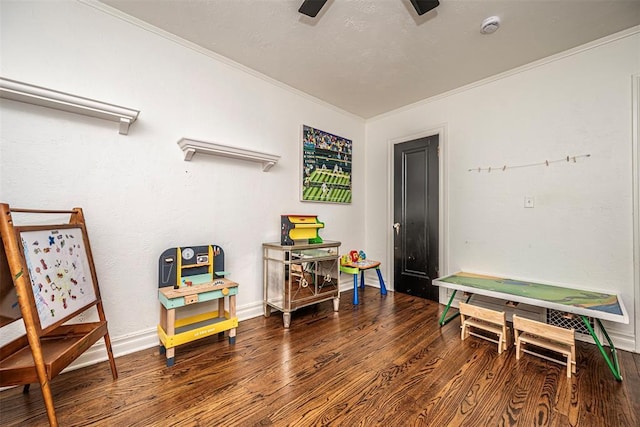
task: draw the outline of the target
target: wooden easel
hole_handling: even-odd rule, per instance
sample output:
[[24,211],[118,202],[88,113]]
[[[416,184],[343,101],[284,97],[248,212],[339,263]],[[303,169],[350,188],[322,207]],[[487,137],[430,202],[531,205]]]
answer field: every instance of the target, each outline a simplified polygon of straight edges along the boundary
[[[0,305],[0,327],[17,320],[21,315],[27,333],[0,348],[0,386],[25,385],[23,392],[27,392],[31,383],[40,383],[49,422],[51,426],[58,426],[50,385],[50,381],[102,337],[109,357],[113,380],[117,379],[117,372],[100,295],[82,209],[78,208],[67,211],[20,209],[11,209],[8,204],[0,203],[0,233],[3,244],[0,248],[0,296],[4,303],[13,296],[17,303]],[[45,214],[70,215],[69,223],[56,225],[14,226],[11,212],[25,214]],[[97,310],[99,322],[64,324],[94,306]],[[20,313],[5,313],[8,307],[14,307],[19,304]]]

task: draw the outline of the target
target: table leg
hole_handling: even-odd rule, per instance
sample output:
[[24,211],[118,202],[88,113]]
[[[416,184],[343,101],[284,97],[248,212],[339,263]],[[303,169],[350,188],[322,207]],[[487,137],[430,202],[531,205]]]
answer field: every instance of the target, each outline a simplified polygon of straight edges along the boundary
[[[456,294],[457,290],[453,290],[453,292],[445,309],[441,316],[439,323],[441,327],[448,323],[459,315],[460,313],[458,312],[445,319],[445,317],[451,305]],[[473,294],[469,294],[465,302],[468,303],[470,300]]]
[[[159,322],[160,326],[165,332],[166,334],[167,328],[167,311],[165,307],[161,304],[160,305],[160,313],[159,318],[160,316]],[[163,356],[166,352],[166,348],[162,342],[163,341],[160,341],[159,346],[159,354]]]
[[359,304],[358,295],[358,273],[356,272],[353,276],[354,286],[353,305],[357,305]]
[[[236,295],[234,294],[230,296],[229,297],[229,318],[231,319],[235,317],[236,317]],[[233,328],[229,330],[229,344],[235,344],[236,340],[236,328]]]
[[365,271],[363,270],[360,271],[361,281],[360,286],[364,291],[365,287]]
[[[225,297],[220,297],[222,298],[218,298],[218,317],[221,321],[225,319]],[[223,340],[224,336],[224,331],[218,333],[218,338]],[[229,334],[229,340],[231,343],[231,331]]]
[[610,359],[599,340],[589,322],[587,316],[581,315],[582,320],[599,349],[609,368],[617,381],[622,381],[622,377],[620,373],[620,369],[616,351],[615,347],[606,330],[599,319],[595,319],[599,327],[603,333],[609,344],[612,357],[613,361]]
[[[172,337],[175,335],[175,329],[176,309],[168,309],[167,312],[167,328],[166,330],[167,336]],[[166,366],[169,367],[174,366],[175,347],[166,348]]]
[[284,328],[288,328],[290,327],[291,317],[291,313],[289,312],[284,312],[283,315],[283,320]]
[[381,295],[386,295],[387,293],[387,291],[384,280],[380,271],[379,267],[376,267],[376,271],[379,279],[380,287],[380,291]]
[[224,319],[225,317],[225,298],[223,297],[218,299],[218,318],[220,319]]

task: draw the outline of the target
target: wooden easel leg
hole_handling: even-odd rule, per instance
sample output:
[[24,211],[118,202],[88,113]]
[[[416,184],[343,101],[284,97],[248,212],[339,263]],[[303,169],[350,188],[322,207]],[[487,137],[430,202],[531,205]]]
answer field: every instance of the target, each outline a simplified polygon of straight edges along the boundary
[[49,423],[51,427],[58,427],[57,417],[56,419],[55,409],[49,383],[46,378],[45,381],[41,383],[41,389]]
[[110,339],[108,332],[104,335],[104,341],[109,361],[112,374],[113,380],[117,380],[118,379],[118,375],[114,356],[112,350]]
[[[113,379],[116,380],[118,377],[117,370],[114,357],[113,355],[111,343],[108,331],[108,329],[104,336],[104,341],[106,349],[110,364]],[[99,302],[96,306],[96,311],[97,309],[99,320],[106,322],[106,316],[103,309],[102,302]]]

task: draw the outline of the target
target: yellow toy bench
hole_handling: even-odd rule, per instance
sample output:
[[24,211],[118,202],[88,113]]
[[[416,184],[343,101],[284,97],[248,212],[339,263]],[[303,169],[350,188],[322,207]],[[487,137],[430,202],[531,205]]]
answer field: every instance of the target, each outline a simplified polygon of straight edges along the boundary
[[[464,340],[471,335],[496,343],[498,346],[498,353],[500,354],[508,348],[510,342],[509,335],[509,329],[506,324],[506,317],[505,312],[500,312],[476,306],[462,302],[459,302],[459,310],[461,318],[461,339]],[[473,332],[473,328],[480,329],[491,333],[497,335],[497,341],[487,336],[479,334]]]
[[[513,322],[516,350],[516,359],[519,360],[521,351],[540,357],[544,359],[559,363],[567,366],[567,377],[570,378],[572,373],[576,373],[575,348],[575,333],[574,329],[567,329],[524,318],[518,317],[514,313],[513,318]],[[524,344],[529,344],[533,346],[546,349],[563,355],[566,359],[566,363],[560,360],[523,348]]]

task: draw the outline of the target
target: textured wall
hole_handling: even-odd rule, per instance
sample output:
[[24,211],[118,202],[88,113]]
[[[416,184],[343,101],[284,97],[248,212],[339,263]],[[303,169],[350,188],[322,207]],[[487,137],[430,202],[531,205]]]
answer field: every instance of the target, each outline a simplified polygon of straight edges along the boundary
[[[632,196],[631,76],[640,72],[640,35],[636,33],[615,41],[573,52],[488,82],[382,116],[367,123],[367,245],[383,249],[390,235],[392,220],[386,216],[390,197],[387,175],[379,172],[389,168],[388,157],[390,141],[441,126],[446,134],[443,147],[445,190],[444,195],[446,229],[443,236],[448,263],[442,273],[450,273],[463,269],[621,292],[631,319],[630,325],[611,325],[624,348],[634,349],[634,312]],[[469,172],[468,168],[513,166],[559,159],[590,153],[589,157],[570,164],[564,163],[487,173]],[[534,196],[534,209],[524,209],[524,196]],[[376,257],[387,255],[381,251]]]
[[[282,86],[274,84],[85,5],[67,2],[3,2],[1,12],[1,76],[141,110],[139,120],[132,126],[128,136],[119,135],[115,123],[5,100],[0,101],[1,126],[0,153],[1,200],[15,207],[63,209],[79,206],[84,209],[112,339],[155,330],[158,321],[157,260],[166,247],[215,243],[224,248],[230,278],[240,283],[238,312],[253,315],[262,313],[262,279],[261,242],[279,240],[280,213],[316,213],[327,226],[319,234],[326,239],[343,241],[346,248],[364,246],[364,122]],[[301,124],[307,124],[354,140],[354,198],[350,206],[299,202]],[[281,161],[266,174],[257,163],[197,155],[188,163],[176,143],[183,136],[281,155]]]

